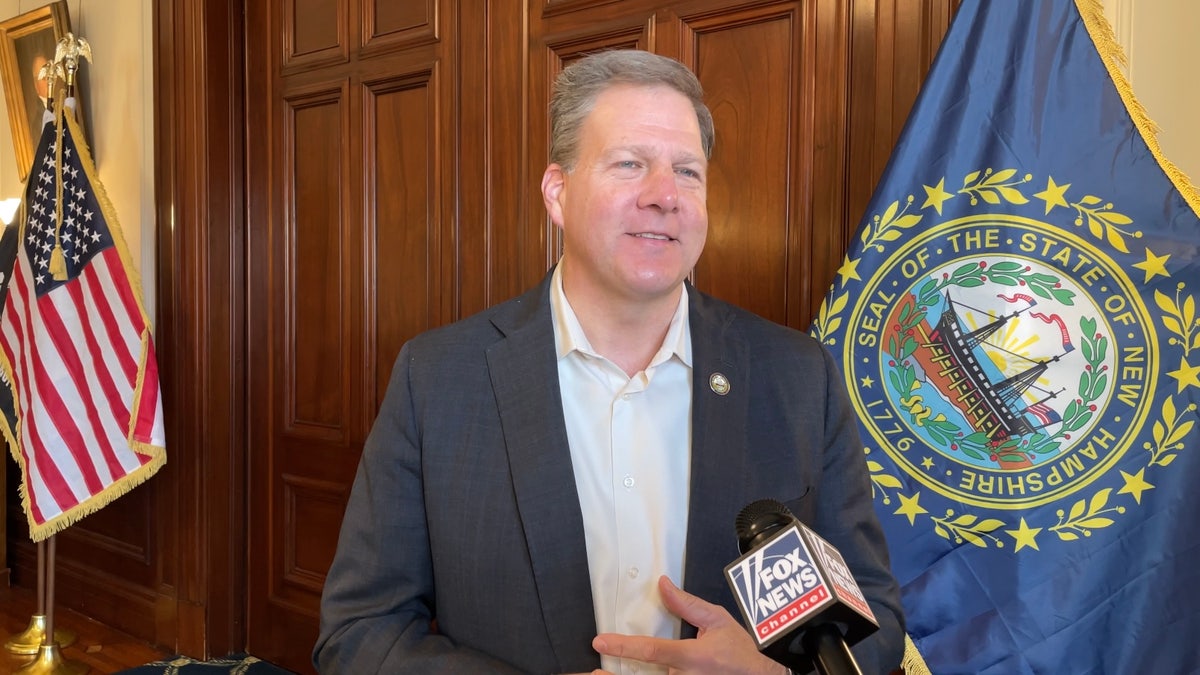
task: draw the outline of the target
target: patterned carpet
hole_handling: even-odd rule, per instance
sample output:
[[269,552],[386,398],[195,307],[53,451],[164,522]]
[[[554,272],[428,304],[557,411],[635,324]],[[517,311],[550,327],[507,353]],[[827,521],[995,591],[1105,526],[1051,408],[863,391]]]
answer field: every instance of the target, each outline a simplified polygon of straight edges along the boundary
[[241,654],[233,654],[223,658],[200,662],[184,656],[177,656],[122,671],[114,675],[218,675],[227,673],[231,675],[294,675],[292,672],[252,656]]

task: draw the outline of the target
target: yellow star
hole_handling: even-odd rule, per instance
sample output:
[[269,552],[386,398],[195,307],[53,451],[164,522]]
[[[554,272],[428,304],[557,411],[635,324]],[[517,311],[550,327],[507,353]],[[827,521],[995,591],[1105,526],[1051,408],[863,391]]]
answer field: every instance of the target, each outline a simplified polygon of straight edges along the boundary
[[1042,200],[1046,203],[1045,214],[1049,214],[1052,209],[1056,206],[1061,206],[1065,208],[1069,206],[1064,197],[1066,190],[1070,187],[1070,183],[1060,186],[1056,184],[1052,177],[1050,177],[1045,190],[1034,195]]
[[1196,366],[1190,366],[1186,360],[1186,358],[1181,356],[1181,360],[1180,369],[1166,373],[1178,381],[1178,386],[1177,393],[1182,392],[1186,386],[1194,386],[1200,388],[1200,365]]
[[850,279],[861,281],[861,279],[858,275],[856,269],[859,262],[857,258],[852,261],[847,258],[849,257],[844,257],[843,264],[839,269],[838,273],[842,278],[842,285],[844,286]]
[[1020,522],[1020,528],[1016,530],[1006,530],[1016,541],[1014,553],[1027,546],[1040,551],[1036,543],[1036,537],[1043,528],[1030,528],[1023,517]]
[[919,505],[919,491],[910,498],[902,494],[898,495],[901,502],[901,507],[894,512],[898,515],[904,515],[908,517],[911,525],[915,524],[915,517],[918,515],[928,513],[928,511]]
[[1140,505],[1142,493],[1149,489],[1153,489],[1155,486],[1145,481],[1143,476],[1145,470],[1143,467],[1136,475],[1131,475],[1123,471],[1120,472],[1125,481],[1125,485],[1119,490],[1119,494],[1132,494],[1136,502]]
[[931,457],[926,457],[922,460],[921,464],[927,471],[932,469],[933,463]]
[[1155,275],[1161,275],[1165,277],[1170,277],[1169,273],[1165,270],[1165,264],[1170,257],[1170,253],[1161,257],[1154,255],[1147,247],[1146,252],[1146,260],[1132,265],[1133,267],[1141,269],[1145,271],[1144,283],[1148,283]]
[[921,208],[924,209],[932,205],[940,216],[942,213],[942,207],[945,201],[954,197],[954,195],[945,191],[944,188],[945,179],[943,177],[935,187],[923,186],[926,193],[927,197]]
[[861,379],[861,386],[864,388],[870,388],[874,385],[874,380],[868,376]]

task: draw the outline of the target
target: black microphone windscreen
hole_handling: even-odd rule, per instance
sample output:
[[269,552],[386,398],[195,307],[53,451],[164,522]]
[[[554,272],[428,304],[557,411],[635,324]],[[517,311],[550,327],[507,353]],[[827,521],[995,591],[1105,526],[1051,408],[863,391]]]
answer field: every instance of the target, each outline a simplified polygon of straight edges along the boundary
[[740,553],[746,553],[781,529],[795,522],[795,518],[788,508],[781,502],[773,499],[761,499],[744,506],[737,517],[735,523]]

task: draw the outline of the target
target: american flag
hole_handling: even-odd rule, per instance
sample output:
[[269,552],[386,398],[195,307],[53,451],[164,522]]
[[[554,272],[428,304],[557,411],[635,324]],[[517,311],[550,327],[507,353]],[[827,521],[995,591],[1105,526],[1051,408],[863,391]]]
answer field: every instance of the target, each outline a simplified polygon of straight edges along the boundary
[[[110,503],[154,474],[166,461],[160,390],[151,329],[130,257],[115,213],[99,181],[88,149],[67,105],[58,120],[44,125],[26,188],[23,218],[5,233],[8,246],[0,245],[0,270],[12,270],[2,278],[3,309],[0,318],[0,362],[5,388],[0,404],[11,398],[13,411],[0,417],[0,423],[22,473],[21,497],[33,541],[42,540]],[[2,259],[4,250],[12,250],[12,263]]]

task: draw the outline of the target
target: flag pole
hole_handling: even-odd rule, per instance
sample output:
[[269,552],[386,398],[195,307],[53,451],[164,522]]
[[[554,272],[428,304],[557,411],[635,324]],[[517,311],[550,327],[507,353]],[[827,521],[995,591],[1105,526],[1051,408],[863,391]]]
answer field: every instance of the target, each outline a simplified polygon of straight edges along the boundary
[[[52,606],[52,600],[48,602],[46,593],[48,576],[53,576],[53,557],[47,562],[47,540],[37,541],[37,559],[36,566],[37,582],[36,613],[32,615],[28,626],[25,630],[6,641],[4,646],[7,651],[20,655],[37,655],[48,634],[53,636],[52,642],[65,647],[73,643],[77,637],[73,631],[61,629],[55,631],[48,619],[47,608]],[[57,84],[65,75],[60,62],[56,60],[44,64],[37,75],[38,79],[46,79],[48,86],[47,106],[52,112],[55,103]]]
[[43,639],[36,651],[36,659],[14,672],[21,675],[82,675],[90,669],[87,665],[79,662],[66,660],[62,655],[54,625],[54,572],[56,553],[56,535],[51,535],[39,544],[39,600],[41,616],[44,620],[44,636],[52,636],[49,640]]
[[[11,637],[4,645],[6,650],[16,655],[36,655],[50,630],[47,619],[46,583],[47,579],[46,554],[47,541],[37,542],[37,601],[36,613],[32,615],[28,627],[22,632]],[[76,635],[72,630],[59,628],[53,631],[54,641],[65,648],[75,641]]]

